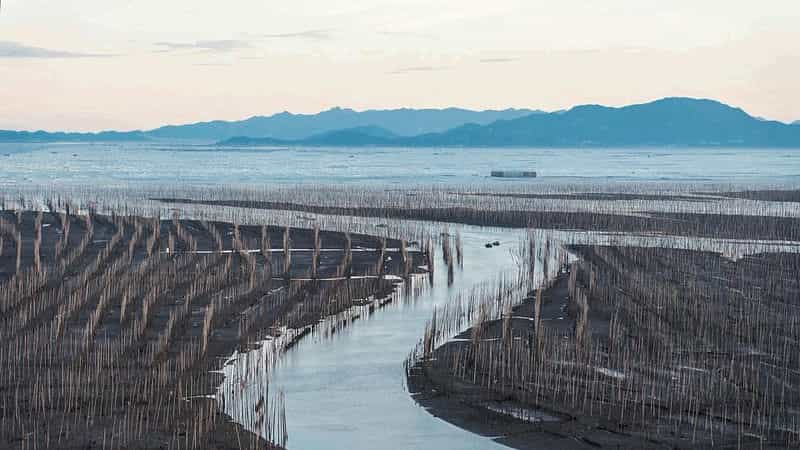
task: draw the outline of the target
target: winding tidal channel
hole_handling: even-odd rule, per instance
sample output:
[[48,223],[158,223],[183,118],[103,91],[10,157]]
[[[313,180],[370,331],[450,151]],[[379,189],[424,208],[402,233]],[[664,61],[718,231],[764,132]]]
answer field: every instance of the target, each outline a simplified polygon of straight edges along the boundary
[[[356,320],[332,334],[312,334],[302,339],[280,358],[270,377],[270,390],[282,389],[285,395],[286,424],[289,438],[288,447],[292,449],[355,449],[371,450],[383,448],[430,449],[478,449],[507,448],[486,437],[468,432],[435,417],[419,406],[409,394],[405,385],[404,361],[421,337],[434,309],[443,305],[457,293],[515,270],[516,266],[510,251],[516,248],[524,236],[524,230],[505,230],[465,226],[461,230],[464,253],[463,269],[456,269],[453,283],[448,287],[446,270],[441,264],[435,272],[433,286],[425,289],[417,296],[401,297],[366,318]],[[254,405],[263,391],[256,381],[245,386],[240,401]],[[486,242],[501,241],[500,247],[485,248]],[[246,426],[248,421],[231,415]],[[234,362],[226,368],[226,372],[236,367]]]

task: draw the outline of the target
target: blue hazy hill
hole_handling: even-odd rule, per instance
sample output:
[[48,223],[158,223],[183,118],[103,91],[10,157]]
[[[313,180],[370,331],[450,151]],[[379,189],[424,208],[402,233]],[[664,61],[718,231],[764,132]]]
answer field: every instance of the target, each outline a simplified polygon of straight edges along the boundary
[[717,146],[748,147],[800,147],[800,128],[779,122],[755,118],[742,110],[713,100],[685,98],[666,98],[653,102],[617,108],[594,105],[579,106],[564,112],[539,115],[498,122],[484,126],[466,125],[446,132],[423,135],[412,138],[408,143],[414,145],[461,146],[549,146],[556,147],[577,146],[581,147],[636,146],[676,146],[699,147]]
[[93,133],[76,133],[35,131],[31,132],[27,131],[14,131],[0,130],[0,142],[30,142],[34,143],[41,142],[121,142],[142,141],[150,139],[144,133],[137,131],[126,132],[108,131]]
[[171,125],[148,131],[148,135],[158,138],[203,140],[216,141],[243,136],[254,138],[270,138],[282,140],[301,140],[332,131],[365,127],[379,127],[397,136],[413,136],[427,133],[442,132],[467,123],[489,124],[498,120],[519,118],[537,112],[529,109],[516,109],[477,111],[457,108],[435,109],[402,109],[357,111],[346,108],[333,108],[316,114],[294,114],[285,112],[269,116],[258,116],[240,121],[216,121],[182,125]]
[[321,133],[302,140],[306,144],[337,145],[376,145],[389,143],[399,137],[387,129],[376,126],[363,126]]
[[617,108],[594,105],[579,106],[564,112],[539,115],[498,122],[484,126],[467,125],[442,133],[426,134],[409,139],[406,145],[443,146],[546,146],[551,147],[670,146],[705,147],[713,146],[750,147],[800,147],[800,128],[779,122],[757,119],[739,109],[711,100],[684,98],[667,98],[648,103]]
[[235,137],[216,143],[220,146],[288,146],[295,145],[318,146],[361,146],[390,145],[398,136],[383,128],[375,126],[364,126],[338,130],[330,131],[314,135],[302,140],[291,140],[268,138]]

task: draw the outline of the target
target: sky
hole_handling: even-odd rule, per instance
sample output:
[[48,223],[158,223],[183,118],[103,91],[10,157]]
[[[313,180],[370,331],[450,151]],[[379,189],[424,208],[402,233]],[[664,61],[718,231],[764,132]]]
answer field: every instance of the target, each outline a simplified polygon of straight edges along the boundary
[[477,109],[520,107],[553,111],[587,103],[621,106],[671,96],[713,98],[745,109],[752,115],[789,122],[800,119],[800,0],[735,1],[731,0],[488,0],[289,0],[2,0],[0,15],[0,129],[30,129],[90,131],[105,129],[147,129],[165,125],[220,119],[231,120],[280,112],[311,113],[337,106],[361,109],[456,106]]

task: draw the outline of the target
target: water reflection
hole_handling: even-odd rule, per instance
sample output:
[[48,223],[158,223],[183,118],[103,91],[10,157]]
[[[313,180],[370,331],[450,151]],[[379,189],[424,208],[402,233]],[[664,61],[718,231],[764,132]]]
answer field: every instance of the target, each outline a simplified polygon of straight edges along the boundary
[[[415,403],[406,390],[404,362],[424,331],[425,324],[436,307],[441,307],[460,291],[516,269],[510,250],[518,247],[526,234],[521,231],[464,227],[461,232],[463,247],[463,268],[454,269],[452,285],[448,287],[448,269],[434,271],[434,284],[423,289],[413,286],[417,295],[406,295],[408,287],[398,290],[386,306],[367,315],[362,308],[355,308],[345,317],[323,323],[313,334],[300,341],[279,359],[271,375],[270,389],[285,391],[286,421],[290,449],[321,449],[340,448],[357,449],[398,448],[423,449],[437,448],[478,449],[505,448],[487,438],[473,434],[433,417]],[[254,406],[263,388],[249,381],[239,387],[241,397],[235,400]],[[263,361],[270,352],[270,345],[249,355],[249,367],[264,367]],[[252,409],[240,406],[234,411],[232,399],[227,400],[228,413]],[[503,245],[486,249],[485,242],[498,241]],[[225,370],[230,375],[237,365],[233,364]],[[427,284],[426,280],[418,279],[416,283]],[[229,376],[227,386],[236,379]]]

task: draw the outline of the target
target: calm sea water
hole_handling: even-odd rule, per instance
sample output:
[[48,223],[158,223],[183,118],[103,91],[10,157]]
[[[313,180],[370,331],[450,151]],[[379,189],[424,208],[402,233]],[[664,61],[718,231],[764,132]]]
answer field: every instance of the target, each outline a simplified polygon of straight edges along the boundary
[[[0,184],[60,183],[75,185],[138,185],[152,183],[263,185],[270,184],[321,183],[382,184],[408,185],[415,184],[526,183],[656,181],[767,184],[800,183],[800,149],[532,149],[382,148],[250,148],[220,149],[208,146],[164,143],[130,144],[82,144],[0,144]],[[490,170],[536,170],[541,177],[534,180],[489,179]]]

